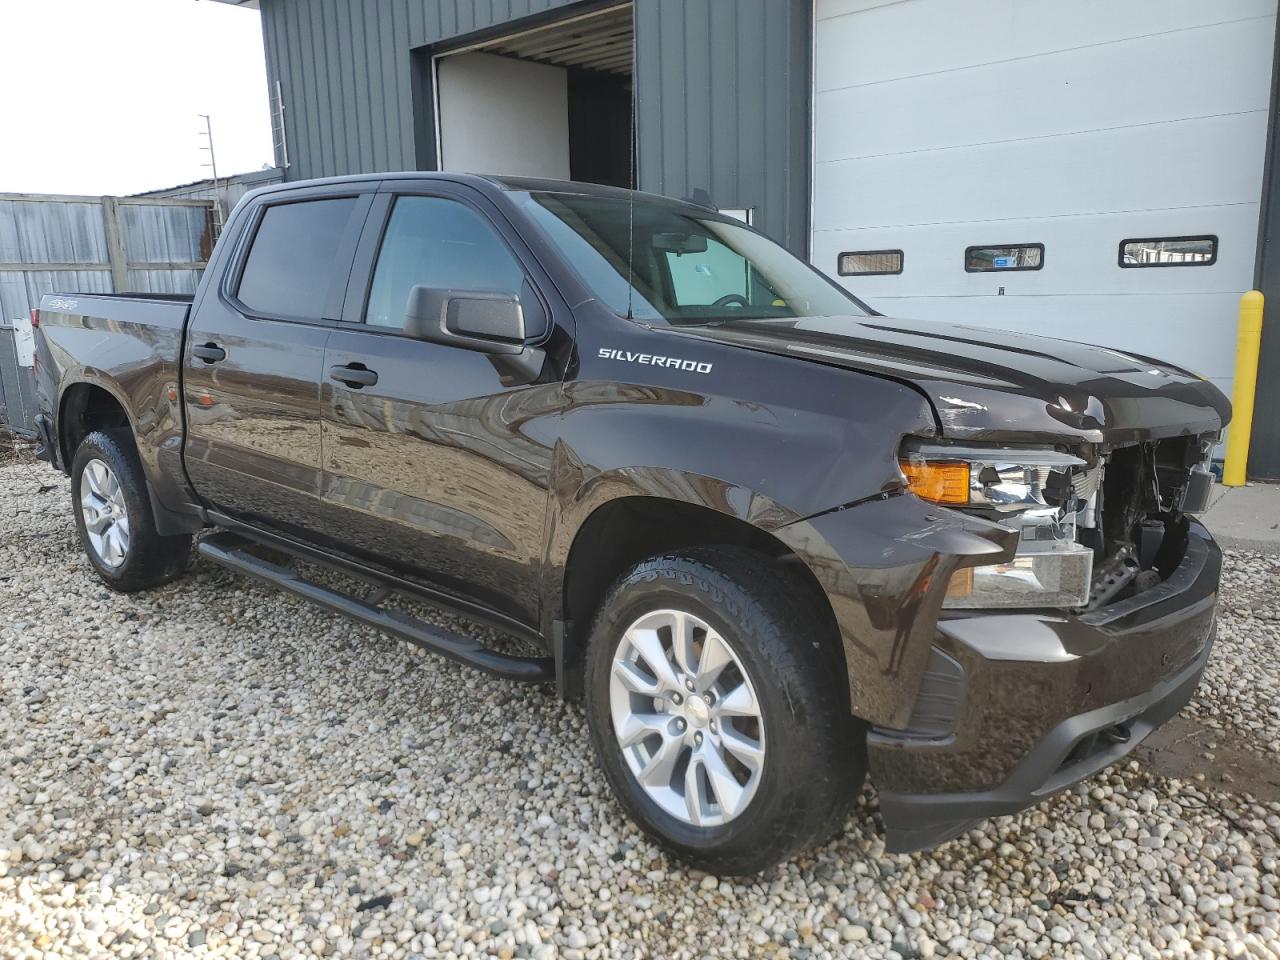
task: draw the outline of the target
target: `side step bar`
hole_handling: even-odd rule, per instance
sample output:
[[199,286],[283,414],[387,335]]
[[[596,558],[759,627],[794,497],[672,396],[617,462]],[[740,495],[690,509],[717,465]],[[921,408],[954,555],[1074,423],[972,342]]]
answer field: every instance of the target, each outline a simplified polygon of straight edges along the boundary
[[305,579],[296,570],[278,565],[250,554],[246,548],[254,545],[252,541],[233,533],[217,532],[198,543],[198,553],[212,561],[302,597],[316,604],[466,665],[515,682],[553,682],[556,678],[553,658],[547,657],[520,657],[498,653],[461,634],[391,610],[384,610],[378,605],[392,590],[386,587],[380,590],[378,603],[370,602]]

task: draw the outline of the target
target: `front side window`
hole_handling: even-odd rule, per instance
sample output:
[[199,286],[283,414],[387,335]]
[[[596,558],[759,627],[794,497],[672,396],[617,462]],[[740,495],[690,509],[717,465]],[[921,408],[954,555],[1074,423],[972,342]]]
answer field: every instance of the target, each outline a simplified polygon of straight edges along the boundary
[[267,207],[260,221],[241,274],[236,296],[250,311],[267,316],[310,319],[320,319],[330,283],[337,267],[337,254],[357,198],[346,197],[279,204]]
[[780,246],[738,222],[712,214],[702,217],[682,206],[648,200],[539,192],[514,195],[597,297],[618,315],[685,325],[740,319],[765,320],[813,316],[865,315],[868,311],[855,299]]
[[447,289],[510,293],[520,297],[526,279],[521,265],[489,222],[471,208],[455,200],[436,197],[401,196],[396,201],[384,234],[374,273],[366,313],[366,323],[380,327],[403,328],[409,292],[417,285]]

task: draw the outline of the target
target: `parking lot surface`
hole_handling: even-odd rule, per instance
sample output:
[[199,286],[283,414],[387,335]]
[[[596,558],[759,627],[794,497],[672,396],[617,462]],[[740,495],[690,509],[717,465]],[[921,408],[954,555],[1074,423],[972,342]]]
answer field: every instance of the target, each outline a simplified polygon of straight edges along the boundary
[[1219,642],[1205,683],[1191,707],[1134,759],[1029,812],[991,822],[928,854],[885,855],[870,787],[839,838],[753,880],[728,880],[695,873],[664,857],[623,817],[593,765],[581,710],[545,690],[508,686],[201,563],[164,591],[130,596],[111,594],[92,576],[76,542],[67,481],[44,466],[20,461],[0,470],[0,957],[496,956],[501,957],[1280,957],[1280,634],[1280,557],[1230,553],[1223,588]]

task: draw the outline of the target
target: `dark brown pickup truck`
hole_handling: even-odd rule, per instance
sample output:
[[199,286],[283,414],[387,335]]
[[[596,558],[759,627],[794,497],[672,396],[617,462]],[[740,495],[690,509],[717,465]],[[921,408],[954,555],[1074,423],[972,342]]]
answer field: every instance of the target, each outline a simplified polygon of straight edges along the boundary
[[[1221,554],[1196,519],[1213,480],[1205,465],[1230,409],[1213,385],[1159,361],[1059,340],[883,317],[749,227],[701,206],[591,185],[410,173],[290,184],[250,194],[233,214],[194,298],[65,294],[45,297],[37,316],[42,455],[70,475],[78,528],[95,571],[116,590],[145,589],[179,576],[197,553],[462,662],[522,682],[548,682],[583,703],[602,770],[625,808],[649,834],[687,860],[720,874],[756,871],[838,830],[867,774],[877,785],[890,850],[913,850],[954,837],[978,818],[1015,811],[1117,761],[1188,700],[1210,656]],[[446,606],[532,643],[539,655],[501,653],[396,608],[403,599]],[[356,587],[301,573],[295,560],[339,572]]]

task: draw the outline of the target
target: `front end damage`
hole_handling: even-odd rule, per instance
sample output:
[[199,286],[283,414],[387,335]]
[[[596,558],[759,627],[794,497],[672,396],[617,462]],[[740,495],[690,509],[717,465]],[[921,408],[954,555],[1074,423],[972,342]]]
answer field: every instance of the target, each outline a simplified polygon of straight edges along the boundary
[[[1206,464],[1215,436],[1204,434],[1108,445],[1083,443],[1052,448],[953,447],[928,440],[904,446],[903,468],[912,492],[867,501],[789,525],[778,532],[808,563],[829,596],[843,638],[853,711],[873,724],[868,744],[871,777],[879,792],[890,852],[918,850],[954,837],[984,817],[1015,812],[1112,764],[1187,703],[1204,669],[1212,641],[1221,552],[1193,515],[1206,505],[1212,480]],[[966,463],[968,489],[943,485],[944,473],[917,469],[924,464]]]

